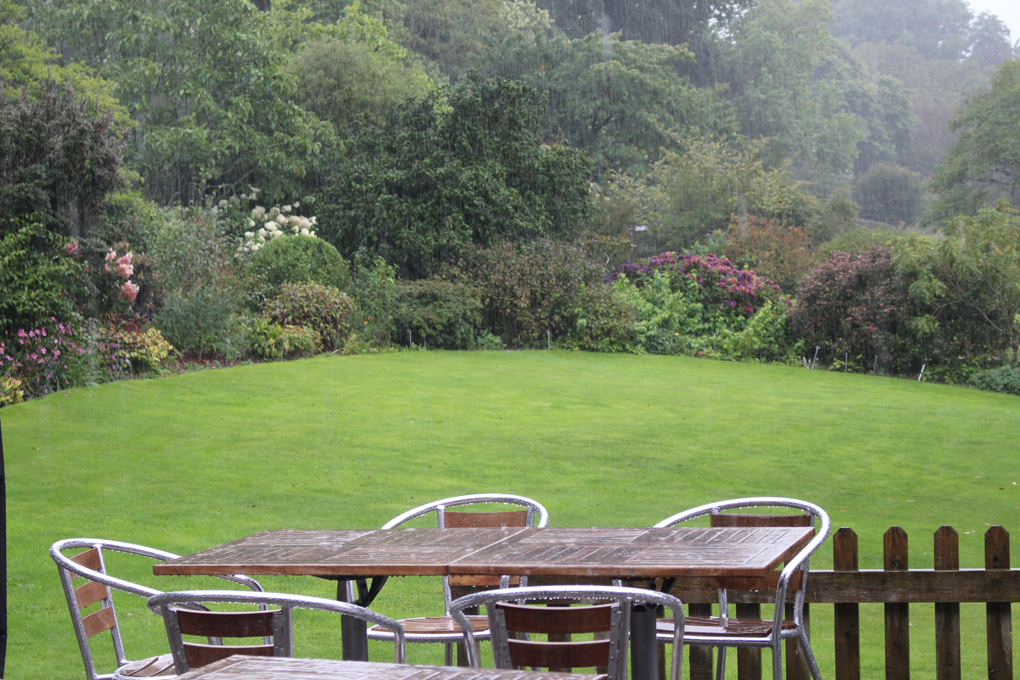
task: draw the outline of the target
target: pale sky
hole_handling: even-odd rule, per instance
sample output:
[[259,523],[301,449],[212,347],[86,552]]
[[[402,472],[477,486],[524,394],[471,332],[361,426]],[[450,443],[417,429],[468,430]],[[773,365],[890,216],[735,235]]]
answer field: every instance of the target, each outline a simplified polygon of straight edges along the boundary
[[1000,19],[1006,23],[1011,33],[1010,39],[1014,45],[1020,37],[1020,0],[969,0],[968,4],[975,15],[986,11],[995,14]]

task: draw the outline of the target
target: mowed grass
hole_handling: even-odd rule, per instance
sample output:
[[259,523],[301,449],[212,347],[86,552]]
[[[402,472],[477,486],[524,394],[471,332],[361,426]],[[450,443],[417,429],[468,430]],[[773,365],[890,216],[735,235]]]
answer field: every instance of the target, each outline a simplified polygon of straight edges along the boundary
[[[996,523],[1014,531],[1020,512],[1019,399],[1012,397],[926,383],[792,368],[666,357],[552,352],[418,352],[272,363],[76,389],[0,411],[6,456],[10,630],[7,678],[80,678],[83,672],[48,545],[72,535],[113,538],[186,553],[269,528],[373,528],[410,506],[448,495],[487,491],[516,492],[542,501],[556,526],[647,526],[683,508],[716,499],[761,494],[794,496],[817,502],[831,513],[836,527],[850,526],[859,534],[863,569],[881,566],[882,533],[893,524],[904,527],[911,538],[911,568],[932,567],[931,534],[944,523],[959,530],[962,567],[982,567],[983,531]],[[393,617],[439,612],[438,583],[410,578],[391,580],[374,606]],[[318,616],[298,620],[297,653],[338,657],[336,622]],[[161,623],[125,595],[123,623],[141,637],[130,651],[156,653],[164,643]],[[881,606],[862,607],[866,678],[883,675]],[[982,608],[965,606],[964,677],[980,677],[983,665]],[[913,609],[915,668],[931,676],[930,605]],[[262,578],[267,588],[331,597],[336,585],[313,578]],[[832,673],[831,608],[817,607],[812,622],[824,672]],[[215,586],[201,579],[159,580],[147,566],[123,564],[126,575],[165,589]],[[440,651],[415,645],[410,660],[439,663]],[[825,544],[812,564],[822,569],[831,565],[831,547]],[[372,658],[387,659],[390,652],[380,646]]]

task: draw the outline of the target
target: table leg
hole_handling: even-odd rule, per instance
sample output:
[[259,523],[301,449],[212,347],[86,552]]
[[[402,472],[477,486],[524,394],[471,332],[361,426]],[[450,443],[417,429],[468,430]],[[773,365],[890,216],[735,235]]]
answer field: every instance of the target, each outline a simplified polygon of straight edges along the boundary
[[[342,656],[343,660],[368,661],[367,622],[351,616],[341,615]],[[386,581],[386,577],[377,577],[372,579],[371,587],[369,587],[365,578],[337,578],[337,600],[352,603],[364,607],[368,607]],[[348,582],[354,580],[356,587],[352,598],[348,593]]]
[[631,680],[658,680],[658,666],[656,636],[656,621],[657,615],[656,606],[649,604],[639,604],[632,607],[631,620],[631,640],[630,644],[631,668]]

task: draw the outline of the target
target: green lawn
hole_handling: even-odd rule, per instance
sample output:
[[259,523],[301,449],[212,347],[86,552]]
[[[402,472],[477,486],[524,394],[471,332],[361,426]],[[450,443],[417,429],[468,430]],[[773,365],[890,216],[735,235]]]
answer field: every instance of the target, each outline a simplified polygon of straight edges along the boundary
[[[881,534],[891,525],[902,525],[911,536],[911,567],[931,567],[931,534],[943,523],[960,531],[962,567],[982,566],[983,532],[994,523],[1013,530],[1020,512],[1020,467],[1015,440],[1020,428],[1020,400],[1014,397],[917,382],[792,368],[665,357],[554,352],[420,352],[271,363],[73,390],[1,410],[7,469],[10,633],[7,678],[81,678],[81,665],[48,546],[60,537],[89,536],[115,538],[184,553],[270,528],[373,528],[412,505],[449,495],[490,490],[534,496],[549,508],[553,526],[648,525],[681,509],[719,498],[762,494],[791,495],[817,502],[832,514],[835,526],[852,526],[860,536],[863,569],[881,565]],[[389,584],[374,606],[392,616],[420,614],[440,602],[437,583],[402,578]],[[298,653],[339,655],[331,620],[298,621]],[[134,609],[126,625],[142,631],[145,649],[160,647],[163,625],[125,597],[118,602]],[[267,588],[331,596],[332,583],[309,578],[266,578]],[[980,676],[984,633],[975,638],[965,628],[965,678]],[[823,670],[831,669],[831,622],[818,610],[815,623]],[[916,607],[914,648],[919,655],[927,645],[930,608]],[[865,645],[881,645],[880,609],[865,608]],[[415,646],[411,661],[438,662],[440,652]],[[875,677],[883,676],[880,646],[866,660]],[[161,586],[143,567],[126,567],[129,576]],[[827,544],[812,565],[828,567],[831,551]],[[203,587],[209,583],[183,579],[175,587]],[[918,658],[918,673],[931,675],[929,661]],[[982,613],[967,614],[976,627]]]

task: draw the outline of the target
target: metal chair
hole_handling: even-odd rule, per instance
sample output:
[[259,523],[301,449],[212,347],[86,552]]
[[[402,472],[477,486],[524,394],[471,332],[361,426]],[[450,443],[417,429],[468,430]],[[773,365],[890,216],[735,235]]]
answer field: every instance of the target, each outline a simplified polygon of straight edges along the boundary
[[[673,649],[670,680],[679,680],[682,667],[684,626],[682,603],[672,595],[641,588],[592,586],[513,587],[470,594],[451,602],[450,613],[462,629],[470,667],[480,668],[480,658],[476,635],[464,610],[484,605],[490,629],[495,667],[502,669],[521,667],[541,667],[555,669],[594,668],[607,667],[607,680],[627,680],[627,656],[632,606],[639,604],[669,607],[676,623],[672,635]],[[587,640],[531,640],[532,635],[556,636],[578,634],[607,634],[607,638]],[[528,606],[528,602],[546,602],[553,606]],[[584,606],[569,606],[577,602],[595,603]]]
[[[548,523],[548,512],[539,502],[522,496],[503,494],[472,494],[434,501],[404,512],[384,524],[381,529],[394,529],[413,519],[435,513],[438,527],[479,528],[510,527],[545,527]],[[505,587],[512,584],[508,577],[473,577],[443,576],[444,616],[401,619],[408,643],[445,643],[444,661],[446,665],[453,665],[452,645],[463,639],[459,628],[449,616],[449,607],[452,599],[451,586],[474,586]],[[523,509],[502,512],[470,511],[446,512],[450,507],[498,504],[515,506]],[[474,616],[469,618],[475,627],[475,640],[489,640],[488,622],[485,616]],[[368,630],[368,638],[374,640],[389,640],[391,635],[383,629],[373,627]],[[353,584],[349,582],[349,601],[354,599]],[[526,586],[526,578],[519,583]]]
[[[176,671],[181,674],[236,654],[293,657],[292,610],[298,608],[328,611],[353,617],[388,629],[395,646],[395,663],[403,663],[405,647],[403,627],[396,621],[358,605],[315,597],[276,593],[207,590],[170,592],[155,595],[148,600],[149,609],[163,617]],[[217,611],[199,610],[194,607],[208,603],[221,603],[258,605],[260,609],[253,611]],[[222,638],[246,638],[263,637],[262,644],[244,645],[223,645]],[[214,642],[209,644],[185,641],[183,635],[207,637]]]
[[[815,536],[768,582],[776,584],[775,606],[773,620],[729,618],[727,590],[721,586],[719,590],[720,617],[687,617],[684,639],[687,644],[719,647],[717,679],[724,680],[726,647],[744,647],[767,648],[772,651],[773,680],[782,680],[782,641],[793,638],[797,640],[814,679],[821,680],[820,671],[810,646],[804,622],[804,591],[808,577],[810,556],[825,540],[831,529],[830,517],[819,506],[801,500],[777,497],[752,497],[710,503],[681,512],[657,523],[654,527],[671,527],[695,518],[708,516],[712,527],[815,527]],[[798,514],[731,514],[722,511],[753,508],[797,510]],[[672,626],[669,619],[659,619],[659,641],[667,640]],[[794,591],[792,621],[785,618],[787,596],[790,590]]]
[[[124,591],[148,599],[162,591],[111,576],[107,572],[103,551],[124,553],[162,561],[177,558],[177,554],[129,543],[102,539],[84,538],[73,538],[55,542],[50,548],[50,555],[56,563],[85,668],[86,680],[102,680],[137,677],[171,677],[175,675],[170,654],[133,661],[128,660],[125,655],[121,632],[113,600],[112,590]],[[111,673],[98,673],[89,640],[108,629],[111,633],[117,669]],[[263,590],[256,580],[239,575],[220,577],[246,586],[255,591]],[[83,611],[96,604],[100,605],[98,609],[83,615]],[[76,554],[64,555],[65,551],[82,550]],[[83,579],[83,583],[75,586],[75,579]]]

